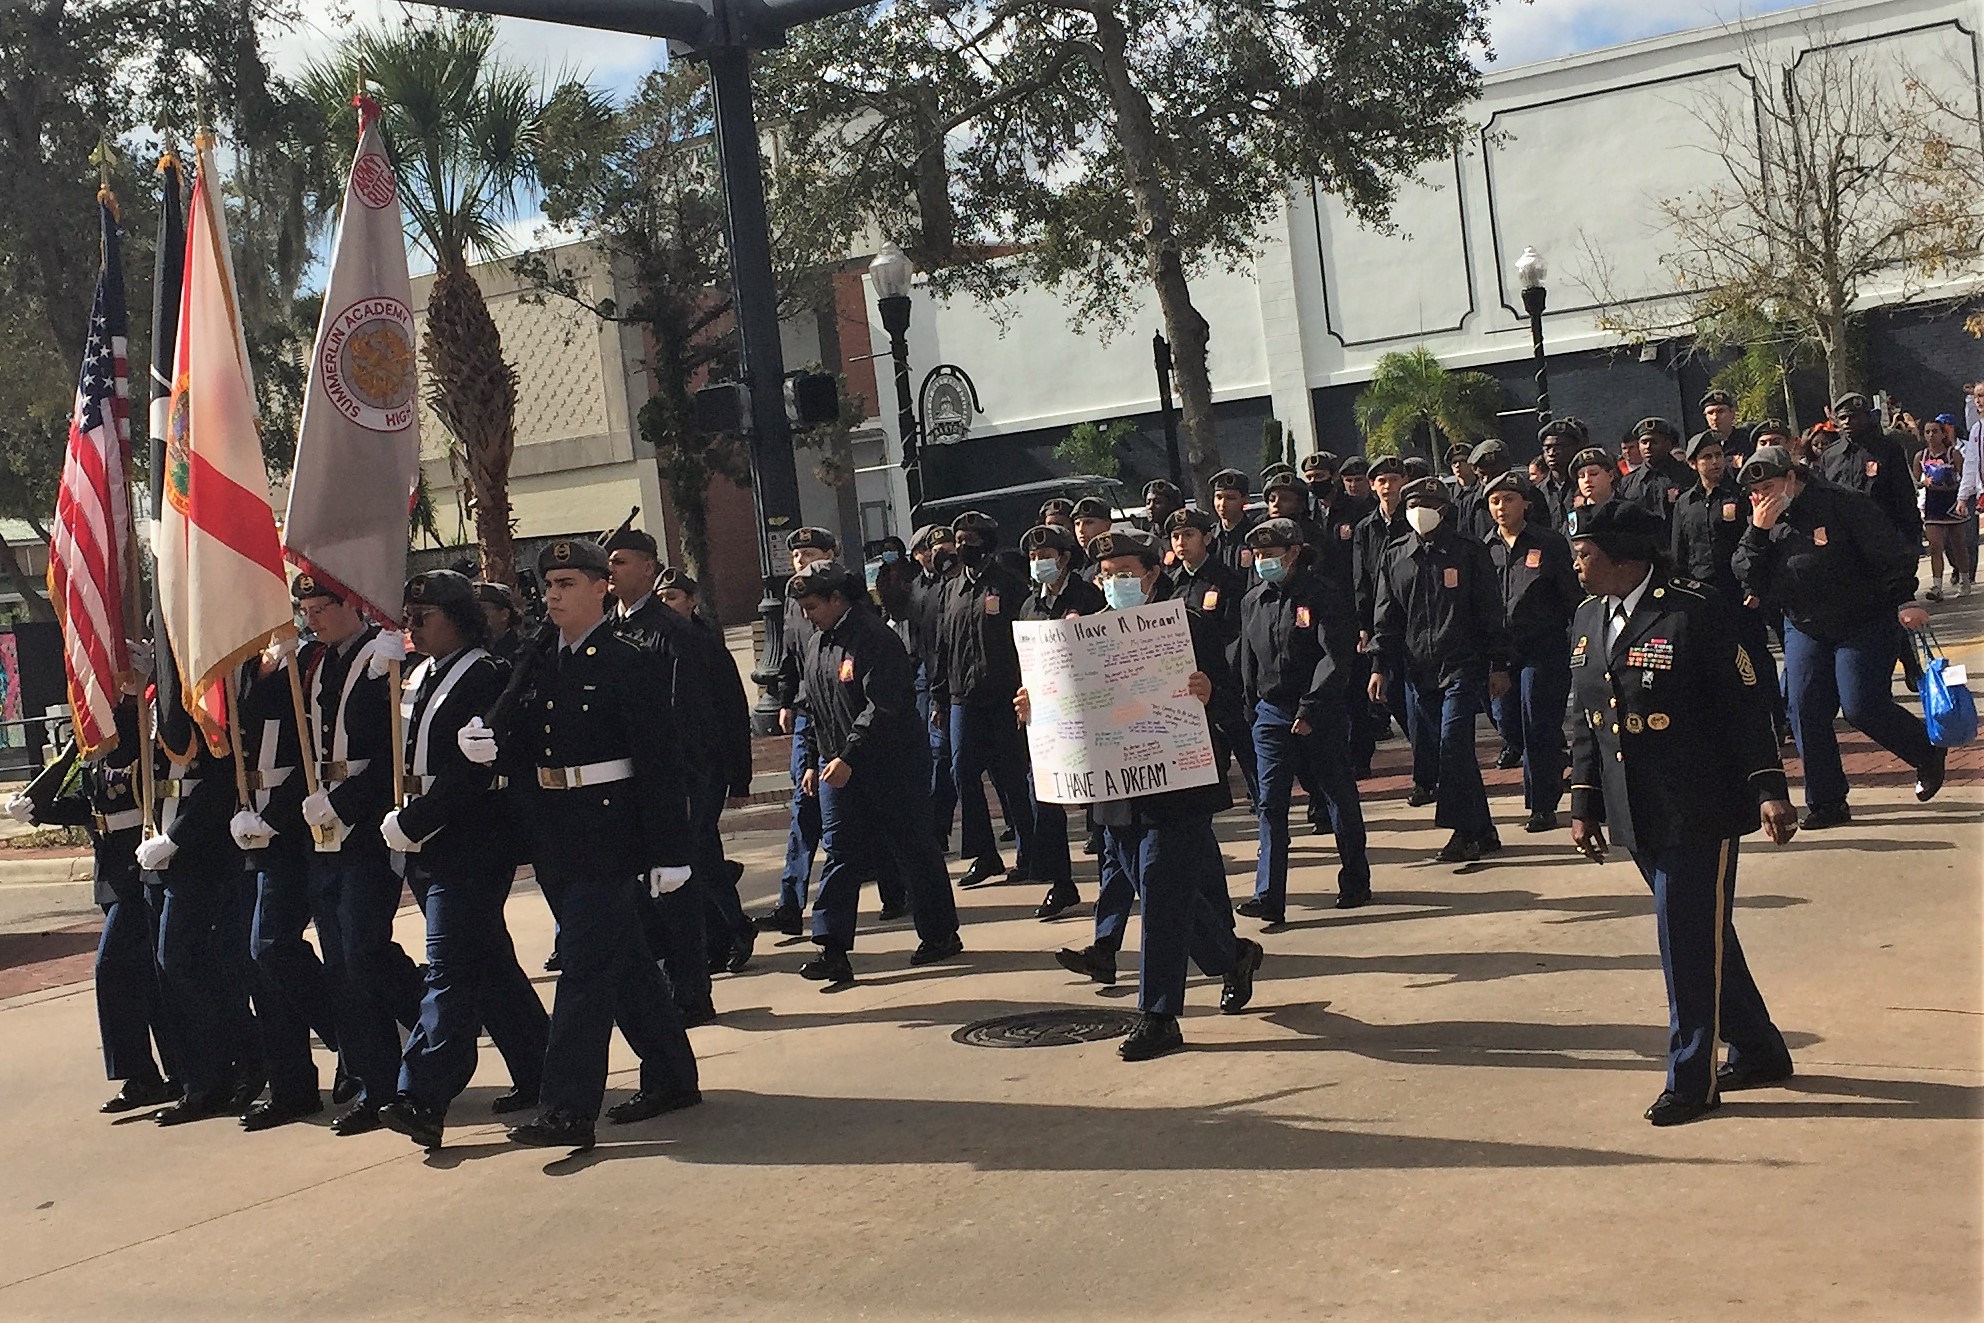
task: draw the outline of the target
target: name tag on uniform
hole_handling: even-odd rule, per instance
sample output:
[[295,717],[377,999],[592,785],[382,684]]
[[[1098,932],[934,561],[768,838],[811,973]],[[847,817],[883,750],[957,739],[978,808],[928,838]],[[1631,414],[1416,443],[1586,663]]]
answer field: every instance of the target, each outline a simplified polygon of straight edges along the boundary
[[1306,606],[1298,606],[1295,616],[1297,628],[1304,629],[1311,627],[1312,619],[1310,608]]
[[1629,647],[1625,666],[1631,669],[1643,669],[1652,671],[1673,669],[1673,644],[1667,639],[1653,638],[1641,645]]
[[1826,527],[1820,526],[1812,530],[1811,537],[1814,545],[1822,547],[1827,545],[1828,539]]
[[1541,567],[1542,555],[1540,548],[1532,548],[1526,553],[1525,562],[1526,567],[1533,570]]
[[1348,524],[1342,524],[1338,526],[1337,535],[1339,540],[1349,540],[1353,535],[1353,528]]
[[1734,522],[1737,518],[1737,504],[1733,501],[1723,503],[1721,517],[1724,522]]
[[1242,567],[1250,567],[1253,561],[1253,551],[1249,548],[1242,548],[1239,554],[1239,562]]
[[843,683],[853,681],[855,669],[852,657],[846,657],[841,660],[838,675],[839,680]]
[[983,610],[985,614],[995,616],[1001,614],[1001,600],[998,594],[986,594]]
[[1202,610],[1213,610],[1217,608],[1219,600],[1219,590],[1215,588],[1210,588],[1205,591],[1202,600]]
[[1870,460],[1865,463],[1865,476],[1870,479],[1878,476],[1880,465],[1878,461]]
[[1589,640],[1589,636],[1580,636],[1571,654],[1570,665],[1574,667],[1586,665],[1587,655]]
[[1449,589],[1456,589],[1459,585],[1459,571],[1457,567],[1449,566],[1443,570],[1443,582],[1445,587]]

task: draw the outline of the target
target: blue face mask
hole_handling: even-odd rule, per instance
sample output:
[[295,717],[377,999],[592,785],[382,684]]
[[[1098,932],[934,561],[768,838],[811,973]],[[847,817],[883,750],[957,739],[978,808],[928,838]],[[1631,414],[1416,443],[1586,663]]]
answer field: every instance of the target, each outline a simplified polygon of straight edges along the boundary
[[1257,557],[1254,562],[1254,567],[1262,582],[1273,583],[1283,580],[1286,572],[1286,561],[1281,558],[1269,558]]
[[1107,603],[1112,610],[1124,610],[1143,605],[1147,599],[1141,580],[1137,577],[1113,576],[1102,581],[1102,586]]
[[883,564],[896,564],[900,559],[900,553],[893,550],[884,550],[881,554],[880,559]]
[[1057,558],[1037,558],[1030,561],[1032,581],[1038,585],[1047,586],[1057,581],[1061,574],[1061,567]]

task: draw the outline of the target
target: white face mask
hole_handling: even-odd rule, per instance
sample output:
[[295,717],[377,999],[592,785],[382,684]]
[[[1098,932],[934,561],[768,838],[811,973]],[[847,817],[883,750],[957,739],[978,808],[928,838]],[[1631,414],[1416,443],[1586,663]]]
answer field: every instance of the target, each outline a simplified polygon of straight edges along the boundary
[[1430,536],[1441,524],[1443,517],[1443,511],[1436,507],[1409,507],[1406,513],[1406,521],[1413,531],[1422,537]]

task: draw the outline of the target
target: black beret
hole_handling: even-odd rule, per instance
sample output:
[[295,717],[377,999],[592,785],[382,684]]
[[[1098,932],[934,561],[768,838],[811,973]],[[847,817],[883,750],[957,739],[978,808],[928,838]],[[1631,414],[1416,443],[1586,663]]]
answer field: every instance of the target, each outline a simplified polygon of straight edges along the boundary
[[1274,476],[1278,474],[1286,474],[1293,475],[1295,471],[1289,464],[1277,462],[1266,467],[1262,470],[1261,478],[1264,485]]
[[1832,402],[1831,410],[1836,415],[1851,411],[1869,411],[1871,406],[1866,396],[1859,392],[1847,392]]
[[538,569],[541,575],[555,570],[572,569],[580,570],[599,577],[605,577],[608,572],[607,552],[598,542],[590,538],[560,538],[547,543],[538,554]]
[[1399,457],[1392,455],[1387,455],[1370,462],[1367,476],[1371,478],[1382,476],[1403,474],[1403,467]]
[[1483,486],[1482,493],[1484,497],[1500,492],[1511,492],[1520,496],[1526,501],[1533,499],[1533,493],[1526,479],[1512,468],[1490,480]]
[[1420,505],[1438,505],[1445,506],[1451,504],[1451,493],[1446,485],[1430,475],[1415,480],[1407,485],[1400,495],[1405,506]]
[[1336,473],[1340,465],[1339,457],[1331,451],[1319,450],[1304,457],[1301,462],[1301,471],[1305,474],[1325,470]]
[[652,558],[658,558],[658,545],[654,535],[642,530],[629,527],[617,530],[604,542],[604,550],[608,553],[618,550],[627,550],[646,555]]
[[787,539],[788,551],[795,551],[803,549],[823,550],[831,553],[838,550],[838,543],[834,534],[827,529],[809,526],[799,528],[789,535]]
[[1758,423],[1750,430],[1750,439],[1753,444],[1765,436],[1779,436],[1790,440],[1795,434],[1783,421],[1772,418]]
[[951,526],[955,534],[972,533],[982,539],[988,546],[996,541],[999,533],[999,524],[994,518],[980,511],[967,511],[962,513],[953,520]]
[[1457,454],[1467,458],[1471,453],[1471,447],[1466,441],[1456,440],[1449,444],[1444,453],[1446,457],[1450,459]]
[[1711,389],[1702,396],[1699,402],[1699,407],[1705,408],[1716,405],[1735,407],[1735,400],[1731,392],[1721,389]]
[[1143,492],[1144,499],[1147,504],[1155,494],[1165,496],[1174,502],[1182,502],[1183,496],[1178,486],[1165,479],[1154,479],[1145,485]]
[[1195,509],[1181,508],[1171,514],[1165,523],[1164,530],[1167,534],[1183,528],[1193,528],[1208,534],[1212,533],[1218,526],[1217,520],[1209,513]]
[[1490,457],[1506,456],[1507,449],[1503,442],[1498,439],[1490,438],[1480,442],[1469,452],[1469,461],[1477,466]]
[[1799,466],[1787,448],[1780,446],[1763,446],[1758,448],[1742,468],[1739,475],[1739,482],[1746,487],[1800,470]]
[[793,574],[787,583],[786,596],[794,600],[808,596],[825,596],[838,592],[851,598],[865,593],[865,583],[837,561],[829,560],[816,562]]
[[1284,548],[1302,545],[1304,540],[1302,527],[1294,520],[1283,518],[1265,519],[1247,533],[1245,545],[1251,548]]
[[1112,558],[1135,556],[1147,566],[1159,564],[1162,556],[1151,537],[1140,530],[1114,530],[1097,536],[1089,541],[1085,553],[1093,563]]
[[1401,474],[1409,481],[1429,477],[1433,474],[1430,462],[1422,457],[1414,455],[1405,457],[1401,462]]
[[1343,478],[1362,477],[1369,477],[1370,462],[1364,455],[1353,455],[1344,460],[1339,469],[1339,476]]
[[1072,518],[1077,519],[1091,518],[1114,519],[1108,501],[1096,496],[1089,496],[1077,501],[1072,508]]
[[1021,548],[1025,551],[1047,550],[1071,554],[1076,548],[1075,538],[1070,530],[1057,526],[1043,524],[1028,530],[1021,538]]
[[514,594],[508,586],[501,583],[486,581],[478,581],[473,586],[476,600],[484,604],[499,606],[514,611],[518,610]]
[[1709,445],[1724,447],[1724,441],[1712,431],[1704,430],[1694,436],[1688,441],[1684,451],[1684,458],[1691,463],[1703,448]]
[[1274,473],[1264,484],[1264,494],[1271,494],[1278,490],[1291,490],[1303,493],[1306,497],[1306,488],[1300,479],[1290,471],[1282,470]]
[[698,595],[699,587],[697,581],[676,567],[669,567],[662,570],[657,583],[657,590],[675,589],[691,596]]
[[952,534],[948,525],[934,524],[923,526],[914,532],[911,543],[911,551],[920,551],[928,548],[939,535],[948,537]]
[[436,606],[465,605],[474,601],[476,596],[475,588],[471,581],[461,574],[446,569],[413,575],[405,584],[404,601],[408,603]]
[[1642,439],[1648,436],[1663,436],[1672,443],[1679,443],[1680,435],[1678,428],[1666,419],[1657,417],[1649,417],[1641,420],[1635,427],[1633,435]]
[[1616,461],[1600,447],[1587,447],[1577,452],[1567,466],[1567,472],[1574,475],[1586,467],[1596,466],[1617,472]]
[[298,573],[291,585],[291,595],[294,602],[299,604],[308,598],[321,597],[342,601],[343,594],[327,582],[308,572]]
[[1589,429],[1581,420],[1573,416],[1566,415],[1552,420],[1539,429],[1538,435],[1539,441],[1554,437],[1570,438],[1581,445],[1589,439]]
[[1046,523],[1050,515],[1057,514],[1072,517],[1074,503],[1065,497],[1054,497],[1044,502],[1038,512],[1038,518],[1041,523]]
[[1237,470],[1229,468],[1216,473],[1211,479],[1210,485],[1213,491],[1236,490],[1245,493],[1250,492],[1251,486],[1246,476]]
[[1574,540],[1588,540],[1596,543],[1609,557],[1649,561],[1668,541],[1666,522],[1661,518],[1636,502],[1614,499],[1594,506],[1577,507],[1570,511],[1568,536]]

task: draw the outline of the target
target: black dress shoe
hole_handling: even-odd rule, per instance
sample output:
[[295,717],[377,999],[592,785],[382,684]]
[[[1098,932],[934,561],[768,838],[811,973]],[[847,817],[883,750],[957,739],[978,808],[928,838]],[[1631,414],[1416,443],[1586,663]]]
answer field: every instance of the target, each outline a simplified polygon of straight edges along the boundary
[[223,1087],[200,1094],[188,1094],[153,1115],[153,1119],[159,1126],[172,1126],[229,1114],[234,1092],[229,1088]]
[[1774,1086],[1791,1078],[1794,1074],[1792,1060],[1785,1058],[1754,1064],[1747,1060],[1741,1062],[1724,1064],[1717,1071],[1717,1088],[1719,1093],[1736,1092]]
[[951,959],[963,953],[965,948],[960,936],[954,932],[948,939],[921,941],[909,956],[909,964],[914,967],[937,963]]
[[143,1108],[157,1106],[174,1101],[177,1095],[171,1086],[161,1079],[125,1081],[117,1094],[99,1106],[99,1112],[105,1114],[117,1114]]
[[266,1087],[267,1079],[258,1073],[237,1072],[235,1083],[233,1087],[233,1105],[231,1109],[238,1115],[245,1113],[260,1097]]
[[408,1095],[402,1093],[379,1110],[379,1119],[386,1128],[406,1136],[423,1149],[439,1149],[442,1145],[446,1110],[426,1107]]
[[797,907],[781,906],[754,920],[758,932],[775,932],[788,936],[797,936],[802,934],[803,916]]
[[527,1090],[520,1087],[512,1088],[491,1101],[491,1112],[498,1115],[508,1114],[529,1109],[538,1105],[538,1089],[532,1088]]
[[341,1106],[356,1100],[362,1091],[362,1083],[357,1077],[347,1074],[341,1063],[336,1069],[331,1095],[331,1104]]
[[1144,1012],[1119,1047],[1119,1055],[1125,1062],[1135,1062],[1153,1059],[1184,1047],[1184,1039],[1175,1016]]
[[1258,898],[1250,898],[1235,905],[1235,913],[1243,917],[1259,919],[1267,926],[1279,925],[1285,922],[1285,909],[1272,907],[1268,902]]
[[381,1128],[379,1107],[361,1102],[353,1106],[336,1118],[330,1127],[333,1133],[343,1138],[372,1132]]
[[1092,945],[1079,950],[1064,948],[1056,952],[1056,960],[1064,968],[1105,986],[1113,986],[1117,980],[1116,952]]
[[1311,834],[1325,836],[1334,836],[1334,827],[1327,817],[1309,818]]
[[699,1090],[691,1089],[684,1091],[638,1091],[630,1098],[606,1109],[607,1120],[613,1124],[630,1124],[650,1119],[663,1114],[696,1106],[704,1101]]
[[1536,810],[1529,814],[1524,825],[1524,831],[1534,834],[1551,832],[1558,828],[1558,817],[1555,811]]
[[1236,962],[1234,968],[1225,976],[1219,1006],[1222,1014],[1236,1014],[1244,1010],[1251,1001],[1254,987],[1254,977],[1264,961],[1264,949],[1258,942],[1242,938],[1236,941]]
[[1361,907],[1370,903],[1372,899],[1372,892],[1368,889],[1339,893],[1334,903],[1334,908],[1341,909],[1352,909]]
[[964,889],[970,889],[1003,879],[1007,871],[997,855],[982,857],[974,861],[959,881],[959,886]]
[[1016,839],[1016,831],[1014,827],[1010,826],[1006,826],[1001,831],[998,838],[1001,843],[1013,843]]
[[1373,768],[1368,761],[1357,764],[1354,770],[1354,779],[1361,782],[1373,778],[1374,774]]
[[1436,792],[1416,784],[1411,787],[1405,803],[1410,807],[1421,807],[1435,802],[1437,798]]
[[1482,859],[1482,844],[1479,838],[1468,837],[1457,831],[1451,835],[1449,840],[1434,857],[1435,862],[1452,863],[1469,863]]
[[1645,1112],[1644,1117],[1656,1127],[1676,1126],[1689,1123],[1717,1109],[1721,1103],[1718,1097],[1705,1101],[1691,1101],[1683,1099],[1671,1092],[1663,1092]]
[[854,977],[847,952],[829,947],[822,950],[819,955],[803,964],[798,972],[803,978],[833,986],[853,983]]
[[1851,821],[1850,811],[1845,801],[1835,804],[1816,806],[1807,810],[1799,825],[1804,830],[1821,830],[1847,824]]
[[909,910],[906,904],[898,903],[884,903],[878,913],[878,920],[885,923],[901,920],[909,915]]
[[1090,832],[1084,840],[1083,853],[1092,856],[1096,856],[1102,854],[1102,843],[1101,832]]
[[559,972],[563,969],[560,953],[554,949],[545,961],[542,967],[545,972]]
[[753,928],[739,931],[733,938],[728,957],[724,967],[728,972],[737,973],[746,968],[754,953],[757,930]]
[[1079,890],[1071,883],[1055,883],[1050,888],[1046,896],[1035,911],[1035,917],[1043,921],[1057,919],[1080,904]]
[[1494,765],[1497,769],[1506,770],[1512,769],[1520,766],[1522,762],[1522,754],[1518,751],[1505,747],[1499,751]]
[[319,1114],[325,1109],[321,1096],[313,1092],[306,1097],[290,1100],[270,1099],[253,1104],[240,1115],[240,1125],[245,1132],[256,1132],[271,1129]]
[[1946,772],[1947,749],[1940,746],[1931,746],[1931,758],[1918,769],[1918,779],[1915,786],[1915,796],[1918,801],[1926,802],[1934,798],[1944,784]]
[[1503,844],[1496,829],[1491,826],[1475,840],[1483,855],[1494,853],[1499,851],[1503,848]]
[[714,1022],[718,1016],[712,1002],[694,1006],[678,1006],[678,1013],[685,1029],[697,1027]]
[[536,1121],[509,1128],[506,1136],[513,1142],[530,1146],[569,1148],[575,1150],[588,1150],[595,1145],[595,1127],[592,1119],[561,1108],[547,1109]]

